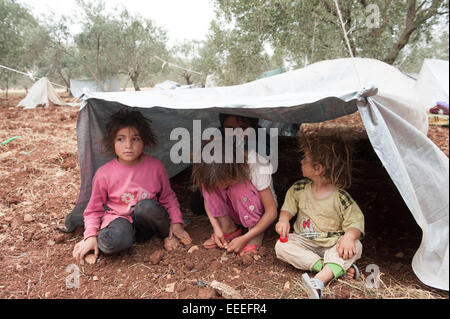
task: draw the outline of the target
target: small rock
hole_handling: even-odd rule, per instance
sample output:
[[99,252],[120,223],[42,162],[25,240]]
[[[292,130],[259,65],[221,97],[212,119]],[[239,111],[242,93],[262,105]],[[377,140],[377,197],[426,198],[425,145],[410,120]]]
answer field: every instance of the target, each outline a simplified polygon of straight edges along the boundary
[[177,292],[181,292],[186,290],[186,284],[184,283],[178,283],[176,286],[176,288]]
[[211,288],[207,287],[203,288],[200,288],[198,292],[198,298],[201,299],[213,299],[217,297],[217,294],[215,290]]
[[208,271],[213,272],[217,271],[221,266],[221,263],[217,260],[216,260],[212,262],[208,268]]
[[32,239],[34,240],[38,240],[44,237],[44,233],[42,232],[38,232],[40,233],[35,234]]
[[187,246],[193,243],[192,242],[189,238],[181,238],[180,240],[183,245]]
[[161,260],[164,254],[164,251],[160,250],[157,250],[151,255],[149,259],[152,264],[154,265],[158,264]]
[[45,294],[45,298],[49,298],[51,295],[51,293],[50,292],[46,292]]
[[214,280],[214,281],[211,282],[210,287],[214,289],[221,295],[226,299],[243,299],[242,295],[237,291],[228,285]]
[[257,261],[261,259],[262,257],[260,255],[256,254],[254,256],[253,254],[253,259]]
[[48,246],[51,246],[55,245],[55,241],[51,240],[48,240],[47,243]]
[[285,291],[289,291],[290,289],[290,283],[288,280],[284,285],[283,290]]
[[244,254],[242,257],[242,264],[245,266],[250,265],[253,261],[254,260],[252,256],[248,254]]
[[195,251],[199,249],[200,248],[196,245],[192,246],[188,251],[188,253],[193,253]]
[[17,264],[16,267],[15,266],[17,272],[22,273],[23,271],[23,267],[19,264]]
[[176,285],[175,281],[174,283],[167,284],[165,290],[166,292],[170,292],[171,293],[175,291],[175,283]]
[[85,261],[89,264],[95,264],[97,259],[95,255],[96,254],[90,254],[86,256],[85,257]]
[[25,214],[24,217],[24,222],[30,222],[34,220],[34,218],[29,214]]
[[55,244],[56,243],[58,244],[61,243],[65,240],[65,238],[64,234],[60,234],[54,237]]
[[93,281],[97,281],[100,279],[96,276],[93,276]]
[[186,261],[185,264],[186,269],[189,271],[190,271],[194,268],[194,264],[190,261]]
[[395,257],[399,258],[403,258],[404,257],[404,253],[402,252],[397,252],[399,253],[395,254]]
[[8,223],[12,221],[13,219],[13,217],[11,216],[5,216],[4,218],[7,223],[8,221]]
[[228,259],[229,259],[227,255],[227,251],[225,251],[220,258],[220,262],[222,263],[228,261]]

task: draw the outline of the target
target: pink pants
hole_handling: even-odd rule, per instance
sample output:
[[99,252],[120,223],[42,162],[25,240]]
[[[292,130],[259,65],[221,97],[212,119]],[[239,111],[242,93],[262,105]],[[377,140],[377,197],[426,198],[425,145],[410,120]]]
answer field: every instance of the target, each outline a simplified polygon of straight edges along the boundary
[[236,224],[244,226],[246,228],[250,228],[257,224],[257,223],[265,212],[260,196],[259,192],[251,182],[243,182],[234,184],[225,189],[218,189],[211,192],[207,192],[202,188],[202,192],[205,202],[212,217],[218,217],[229,216]]

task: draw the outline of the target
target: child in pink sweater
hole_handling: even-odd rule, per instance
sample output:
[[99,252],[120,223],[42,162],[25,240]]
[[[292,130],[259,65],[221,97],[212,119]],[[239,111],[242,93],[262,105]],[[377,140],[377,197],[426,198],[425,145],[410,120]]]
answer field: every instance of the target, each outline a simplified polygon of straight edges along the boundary
[[93,249],[97,257],[99,249],[106,254],[112,254],[130,248],[135,241],[144,242],[155,234],[164,239],[164,246],[169,252],[179,246],[179,240],[188,245],[191,241],[189,234],[184,230],[182,216],[177,198],[171,187],[164,164],[159,160],[143,153],[144,146],[156,146],[156,139],[149,124],[140,112],[123,109],[113,115],[107,125],[104,140],[105,149],[112,150],[117,157],[98,169],[93,179],[91,197],[84,214],[84,222],[85,226],[84,239],[75,246],[73,255],[78,261],[82,261],[84,256]]

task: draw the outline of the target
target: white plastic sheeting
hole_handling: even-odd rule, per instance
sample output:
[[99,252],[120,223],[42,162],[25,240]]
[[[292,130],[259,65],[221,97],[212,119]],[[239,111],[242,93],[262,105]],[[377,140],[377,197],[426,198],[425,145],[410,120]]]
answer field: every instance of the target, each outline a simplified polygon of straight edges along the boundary
[[449,61],[433,59],[425,59],[424,61],[415,87],[417,91],[420,103],[424,111],[427,111],[436,105],[436,102],[444,102],[449,103]]
[[26,97],[20,101],[16,107],[24,107],[24,109],[30,109],[34,108],[38,106],[42,106],[49,107],[49,101],[57,105],[63,106],[66,105],[74,106],[80,104],[73,104],[64,102],[60,100],[55,90],[52,85],[45,76],[34,83],[30,89]]
[[[153,154],[165,163],[170,177],[184,169],[186,165],[172,163],[169,157],[170,147],[178,141],[170,141],[170,132],[177,127],[183,127],[192,132],[192,119],[202,119],[202,128],[218,125],[218,112],[255,117],[270,121],[292,124],[320,122],[353,113],[359,108],[365,126],[374,149],[394,182],[416,221],[423,231],[422,242],[413,259],[413,268],[420,281],[433,287],[448,290],[448,249],[449,175],[448,158],[426,136],[428,127],[427,118],[420,103],[413,82],[394,67],[373,59],[339,59],[316,63],[304,68],[237,86],[182,90],[111,93],[92,93],[84,97],[85,101],[79,115],[77,126],[78,144],[81,178],[81,188],[77,204],[66,220],[82,213],[90,197],[92,177],[97,169],[112,158],[101,151],[101,139],[109,116],[125,106],[135,107],[151,120],[159,139],[158,149]],[[378,88],[378,95],[370,97],[377,90],[370,90],[363,94],[355,71],[355,67],[362,83]]]
[[[94,92],[101,92],[102,90],[96,81],[91,79],[70,79],[70,89],[73,96],[79,98],[87,91]],[[113,77],[108,79],[102,83],[104,87],[105,92],[116,92],[120,91],[120,81],[117,77]]]

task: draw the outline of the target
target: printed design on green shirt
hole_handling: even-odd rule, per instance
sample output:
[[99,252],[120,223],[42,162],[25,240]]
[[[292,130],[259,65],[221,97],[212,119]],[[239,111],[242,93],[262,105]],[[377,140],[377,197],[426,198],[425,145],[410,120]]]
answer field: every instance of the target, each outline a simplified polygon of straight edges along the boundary
[[309,179],[304,179],[297,181],[294,185],[294,191],[300,191],[304,190],[306,186],[310,181]]
[[342,210],[345,210],[353,204],[354,202],[352,198],[345,190],[340,189],[338,190],[339,196],[339,198]]
[[302,218],[300,221],[301,232],[306,233],[311,233],[315,232],[314,225],[310,218]]

